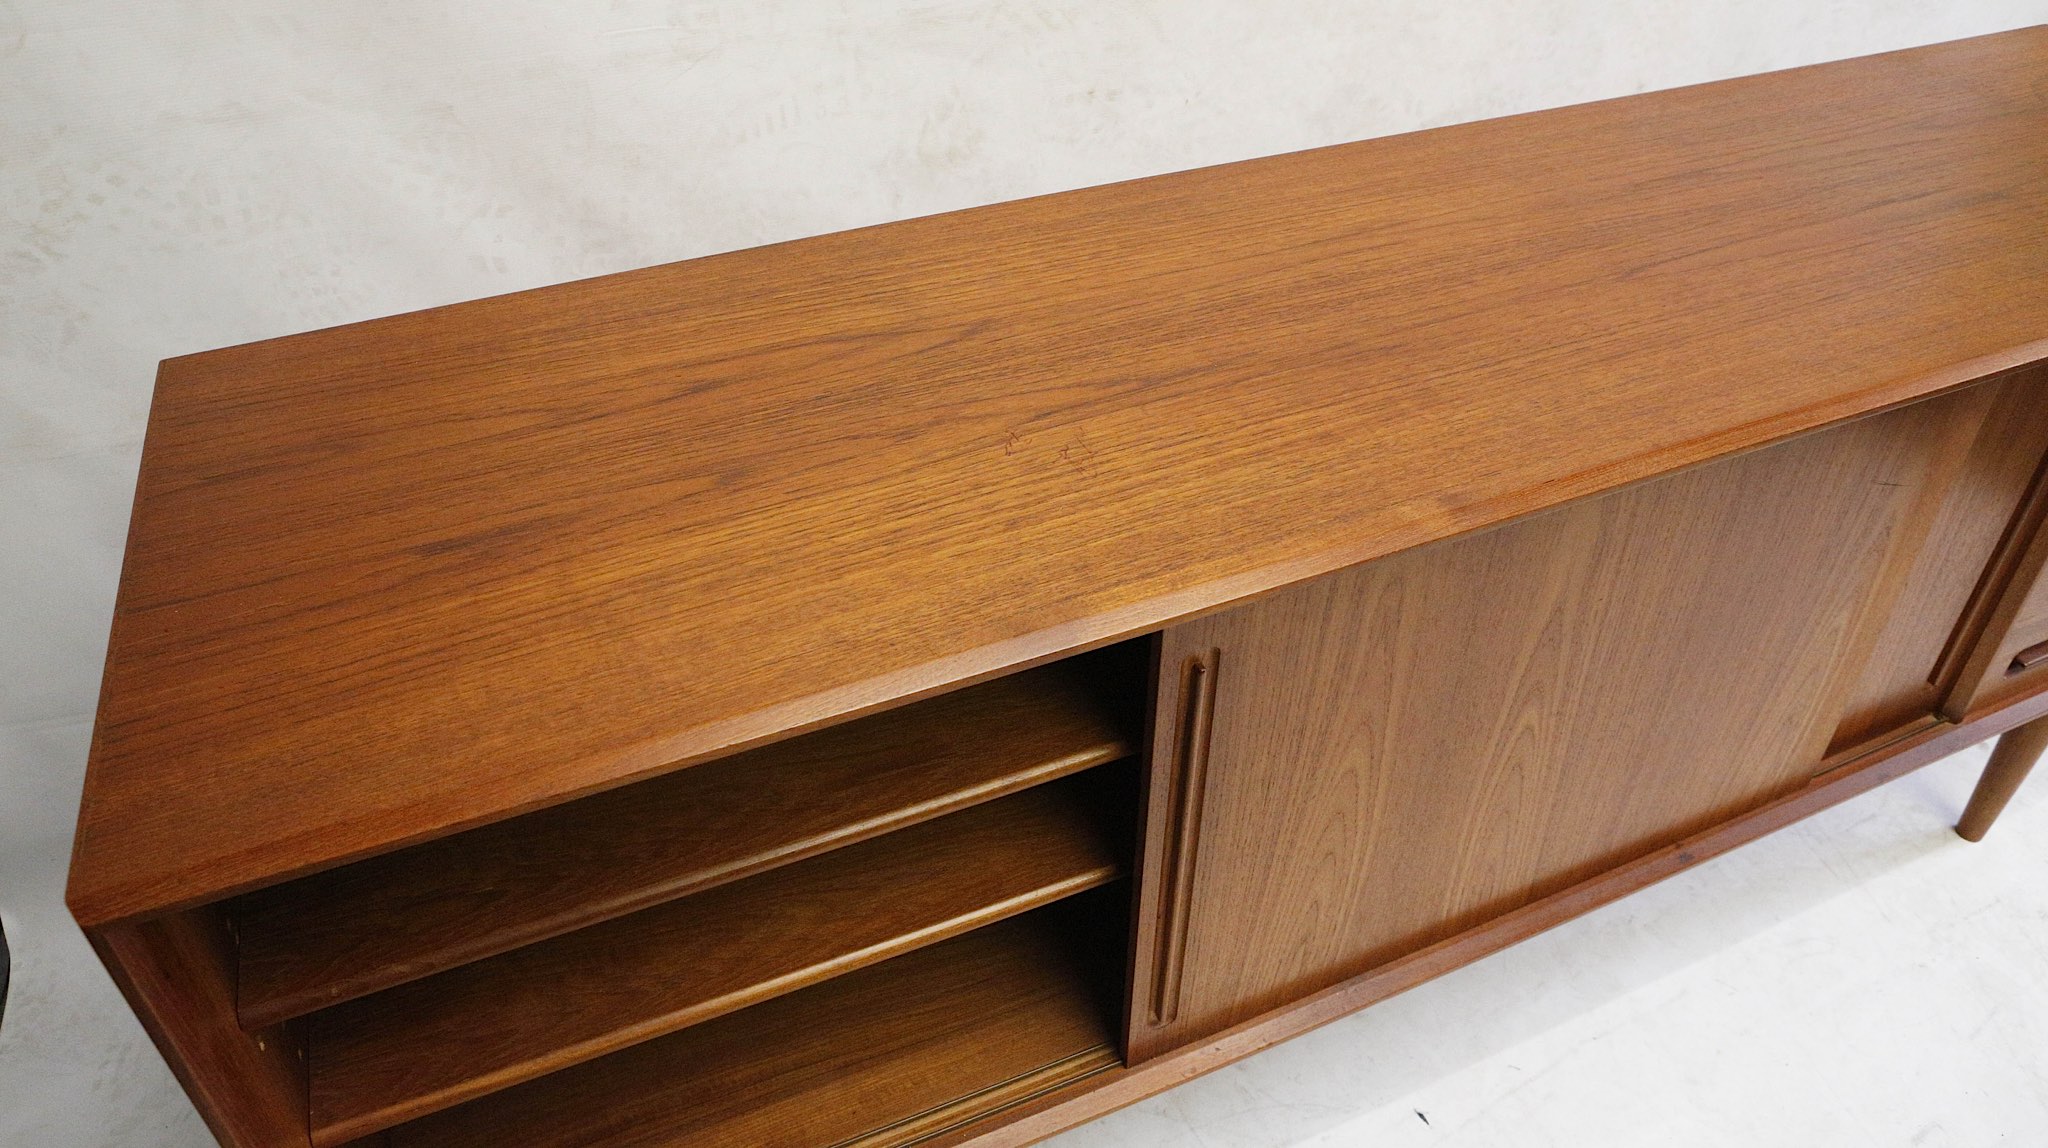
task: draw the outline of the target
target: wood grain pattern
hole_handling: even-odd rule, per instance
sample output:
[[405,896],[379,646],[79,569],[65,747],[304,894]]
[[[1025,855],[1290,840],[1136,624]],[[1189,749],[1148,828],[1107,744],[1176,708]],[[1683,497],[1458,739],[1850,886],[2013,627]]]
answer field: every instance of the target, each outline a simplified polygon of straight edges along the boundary
[[[1840,711],[1832,702],[1882,619],[1867,607],[1899,566],[1899,536],[1923,532],[1990,404],[1981,388],[1943,397],[1455,541],[1397,556],[1166,631],[1161,666],[1221,652],[1178,1019],[1132,1027],[1130,1055],[1137,1062],[1459,933],[1802,785],[1821,763]],[[1162,873],[1149,840],[1143,873]],[[1156,740],[1155,763],[1175,752]]]
[[[389,1148],[682,1148],[818,1148],[827,1144],[874,1148],[920,1141],[954,1125],[1112,1066],[1113,954],[1122,941],[1090,920],[1040,910],[394,1130]],[[1091,908],[1115,918],[1114,905],[1098,903]]]
[[1960,669],[1956,672],[1944,703],[1944,711],[1953,718],[2033,691],[2048,683],[2048,668],[2013,668],[2017,654],[2048,636],[2048,461],[2044,461],[2024,506],[2007,537],[1966,622]]
[[1910,571],[1899,595],[1887,604],[1889,616],[1866,659],[1860,677],[1842,704],[1843,720],[1836,732],[1831,752],[1884,736],[1938,711],[1955,678],[1958,643],[1968,640],[1958,629],[2037,471],[2048,454],[2048,368],[2030,367],[1984,385],[1995,392],[1995,401],[1981,424],[1977,441],[1962,460],[1958,480],[1949,485],[1922,543],[1909,554]]
[[222,1143],[237,1148],[304,1148],[308,1144],[306,1082],[301,1043],[294,1032],[281,1027],[243,1033],[233,1021],[233,943],[222,915],[216,907],[203,907],[142,922],[116,925],[88,931],[89,939],[208,1127]]
[[244,1027],[259,1027],[651,906],[1126,756],[1134,740],[1084,665],[1063,661],[836,728],[252,894],[235,907],[240,952],[239,1013]]
[[2048,639],[2048,579],[2038,576],[2021,603],[2005,641],[2001,643],[2000,655],[2011,655],[2004,659],[2009,675],[2018,670],[2028,669],[2040,664],[2039,658],[2029,658],[2022,664],[2021,654],[2029,648]]
[[934,1138],[919,1148],[1020,1148],[1166,1090],[1382,1001],[1534,936],[2021,725],[2048,716],[2048,690],[1988,709],[1959,724],[1933,717],[1878,750],[1833,762],[1834,767],[1771,802],[1412,954],[1242,1022],[1212,1037],[1180,1046],[1129,1068],[1114,1069],[1021,1105],[994,1120],[982,1121]]
[[1214,649],[1193,651],[1180,667],[1179,711],[1172,736],[1170,764],[1163,772],[1167,791],[1159,877],[1159,903],[1151,955],[1154,966],[1150,999],[1150,1019],[1156,1025],[1171,1023],[1178,1015],[1179,985],[1184,964],[1188,914],[1199,847],[1204,791],[1220,652]]
[[2029,31],[1218,167],[747,251],[168,361],[159,371],[80,823],[69,902],[88,925],[203,902],[583,795],[1181,619],[1262,592],[1911,399],[2047,354],[2048,29]]
[[1118,803],[1106,777],[1085,775],[1038,787],[750,878],[316,1013],[307,1021],[313,1143],[328,1146],[716,1017],[1109,882],[1124,870],[1124,840],[1114,827]]

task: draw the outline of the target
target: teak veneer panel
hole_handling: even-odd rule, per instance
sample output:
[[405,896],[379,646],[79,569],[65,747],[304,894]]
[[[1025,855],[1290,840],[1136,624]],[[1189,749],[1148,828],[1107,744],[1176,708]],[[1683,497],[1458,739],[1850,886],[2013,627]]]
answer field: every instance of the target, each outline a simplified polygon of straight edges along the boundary
[[215,905],[150,919],[96,930],[89,936],[117,984],[209,1128],[228,1148],[305,1148],[307,1141],[307,1085],[302,1044],[297,1033],[283,1027],[244,1033],[233,1020],[234,966],[233,942],[227,923]]
[[251,894],[234,908],[240,951],[239,1012],[248,1028],[276,1022],[785,864],[1129,755],[1129,736],[1085,660],[1041,667],[835,728]]
[[314,1144],[329,1145],[676,1030],[1101,885],[1123,872],[1125,836],[1117,831],[1110,779],[1086,776],[1055,782],[843,849],[316,1013],[306,1022]]
[[1121,940],[1055,909],[1019,917],[400,1128],[390,1133],[384,1148],[760,1148],[875,1148],[908,1143],[1118,1063],[1112,1042],[1114,963],[1089,950],[1121,951]]
[[569,799],[1210,610],[1242,598],[1927,394],[2048,353],[2048,29],[2028,31],[1217,167],[767,247],[166,361],[158,375],[81,815],[69,902],[87,926],[207,901]]
[[1980,386],[1349,571],[1168,630],[1161,643],[1162,716],[1156,734],[1151,822],[1172,828],[1148,833],[1140,943],[1131,1054],[1136,1061],[1220,1030],[1445,939],[1803,786],[1823,764],[1844,677],[1859,669],[1874,598],[1890,597],[1993,403]]
[[1975,639],[1965,620],[2006,535],[2048,450],[2048,366],[2035,365],[1985,385],[1996,393],[1959,480],[1950,487],[1912,564],[1908,578],[1871,650],[1861,677],[1845,701],[1843,721],[1835,736],[1834,749],[1845,749],[1880,738],[1938,712]]
[[1954,718],[2029,694],[2048,685],[2048,663],[2031,656],[2032,648],[2048,640],[2048,462],[2044,462],[2028,499],[1988,580],[1974,621],[1980,622],[1943,709]]
[[1842,759],[1802,787],[1714,827],[1637,858],[1431,946],[1243,1022],[1211,1038],[1189,1043],[1130,1067],[1113,1069],[1016,1107],[997,1119],[931,1140],[930,1148],[969,1144],[977,1148],[1020,1148],[1220,1068],[1427,982],[1772,833],[2047,714],[2048,692],[2041,692],[1974,715],[1960,724],[1932,718],[1885,747]]

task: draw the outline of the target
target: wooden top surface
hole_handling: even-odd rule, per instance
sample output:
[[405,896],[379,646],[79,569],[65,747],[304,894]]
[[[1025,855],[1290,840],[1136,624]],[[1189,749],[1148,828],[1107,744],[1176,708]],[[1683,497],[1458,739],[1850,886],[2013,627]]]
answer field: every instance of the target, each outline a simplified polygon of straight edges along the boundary
[[1172,620],[1328,571],[1876,409],[2048,354],[2048,28],[1217,167],[760,248],[166,361],[159,374],[78,835],[70,903],[86,924],[187,905],[592,791]]

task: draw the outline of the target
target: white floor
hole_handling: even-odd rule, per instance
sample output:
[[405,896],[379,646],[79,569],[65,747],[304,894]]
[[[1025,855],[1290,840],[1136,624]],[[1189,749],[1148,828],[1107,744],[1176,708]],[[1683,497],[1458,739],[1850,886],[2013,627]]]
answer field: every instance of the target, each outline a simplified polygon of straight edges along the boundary
[[[1240,4],[1217,0],[815,0],[618,0],[592,5],[214,0],[0,0],[0,916],[15,951],[15,984],[0,1032],[0,1148],[194,1148],[210,1140],[62,909],[62,881],[154,363],[177,354],[493,293],[885,220],[1315,145],[1948,39],[2048,20],[2048,0],[1590,0]],[[1984,846],[1966,847],[1946,831],[1966,792],[1975,759],[1948,763],[1551,935],[1065,1138],[1077,1145],[2048,1145],[2048,800],[2029,792]]]

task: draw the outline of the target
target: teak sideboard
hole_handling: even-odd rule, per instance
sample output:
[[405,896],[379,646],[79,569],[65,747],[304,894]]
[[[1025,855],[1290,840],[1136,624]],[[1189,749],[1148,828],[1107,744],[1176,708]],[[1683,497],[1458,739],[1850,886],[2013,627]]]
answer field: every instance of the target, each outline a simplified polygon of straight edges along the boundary
[[213,1131],[232,1148],[1013,1145],[1043,1137],[1398,992],[1976,742],[2006,734],[1961,829],[1981,837],[2048,737],[2048,30],[2038,29],[1253,161],[764,247],[165,361],[157,381],[77,837],[69,904]]

